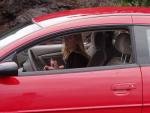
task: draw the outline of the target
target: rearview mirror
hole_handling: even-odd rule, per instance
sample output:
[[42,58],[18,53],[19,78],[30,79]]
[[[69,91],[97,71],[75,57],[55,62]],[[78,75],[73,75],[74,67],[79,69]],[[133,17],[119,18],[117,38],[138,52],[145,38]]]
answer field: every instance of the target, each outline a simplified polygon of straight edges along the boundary
[[16,63],[14,62],[3,62],[5,63],[0,63],[0,76],[4,76],[2,77],[7,76],[17,76],[18,74],[18,67]]

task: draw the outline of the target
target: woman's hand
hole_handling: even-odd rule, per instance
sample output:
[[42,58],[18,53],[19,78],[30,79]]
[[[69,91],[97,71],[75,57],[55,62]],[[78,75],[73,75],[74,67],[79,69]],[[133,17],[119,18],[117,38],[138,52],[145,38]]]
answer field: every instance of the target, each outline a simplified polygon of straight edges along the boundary
[[43,69],[44,70],[51,70],[60,69],[64,69],[64,65],[60,65],[59,67],[57,60],[51,60],[50,63],[50,67],[49,65],[45,65]]
[[44,70],[49,70],[49,66],[47,65],[45,65],[43,69]]

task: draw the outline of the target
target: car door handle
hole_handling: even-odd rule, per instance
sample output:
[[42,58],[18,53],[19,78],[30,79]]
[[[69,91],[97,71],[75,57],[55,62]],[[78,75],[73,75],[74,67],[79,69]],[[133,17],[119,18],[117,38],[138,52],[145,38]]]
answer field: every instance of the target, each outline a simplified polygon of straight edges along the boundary
[[112,86],[112,90],[114,91],[123,90],[129,90],[136,89],[136,85],[132,83],[127,83],[123,84],[116,84]]

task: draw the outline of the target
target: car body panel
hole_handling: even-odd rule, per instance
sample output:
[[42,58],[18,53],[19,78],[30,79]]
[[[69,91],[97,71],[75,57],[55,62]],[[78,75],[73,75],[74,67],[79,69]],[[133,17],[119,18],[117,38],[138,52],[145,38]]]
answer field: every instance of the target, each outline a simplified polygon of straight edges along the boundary
[[133,22],[135,24],[140,24],[140,25],[144,24],[145,25],[150,24],[150,20],[149,22],[150,18],[150,15],[145,16],[147,15],[143,16],[145,15],[141,16],[132,16]]
[[[77,73],[57,74],[50,75],[30,76],[26,77],[26,76],[19,77],[5,78],[0,78],[1,95],[0,99],[2,104],[0,104],[0,111],[5,112],[13,111],[16,112],[16,111],[28,113],[32,111],[33,112],[47,112],[45,111],[52,113],[57,112],[64,113],[62,112],[69,113],[91,113],[94,111],[97,113],[101,112],[106,113],[141,113],[142,103],[142,88],[141,79],[140,68],[131,68],[123,69],[98,71],[88,72]],[[132,89],[126,89],[126,85],[133,84],[136,86]],[[115,86],[120,88],[115,90],[114,88]]]
[[144,67],[141,67],[142,76],[143,80],[143,112],[141,113],[149,113],[150,111],[150,93],[149,89],[150,87],[149,82],[150,84],[150,78],[149,80],[150,72],[149,74],[150,70],[150,67],[148,66]]
[[149,14],[150,12],[149,8],[131,7],[102,7],[98,8],[92,8],[80,9],[72,10],[62,11],[55,13],[50,14],[41,16],[39,17],[33,18],[33,21],[38,22],[46,20],[60,17],[69,16],[73,18],[77,16],[73,16],[76,15],[81,15],[77,17],[80,17],[78,18],[82,17],[94,15],[98,15],[100,16],[104,14],[116,14],[117,16],[124,15],[139,14]]

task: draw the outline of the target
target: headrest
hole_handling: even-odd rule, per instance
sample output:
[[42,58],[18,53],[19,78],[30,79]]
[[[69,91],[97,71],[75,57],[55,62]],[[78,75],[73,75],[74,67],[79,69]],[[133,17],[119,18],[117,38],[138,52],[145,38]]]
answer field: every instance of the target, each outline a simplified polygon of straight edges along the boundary
[[105,49],[105,40],[104,33],[102,32],[95,32],[93,37],[92,38],[92,42],[94,45],[96,49]]
[[115,43],[115,48],[120,52],[123,54],[130,55],[132,50],[131,49],[131,42],[130,37],[128,33],[120,33],[117,37]]

